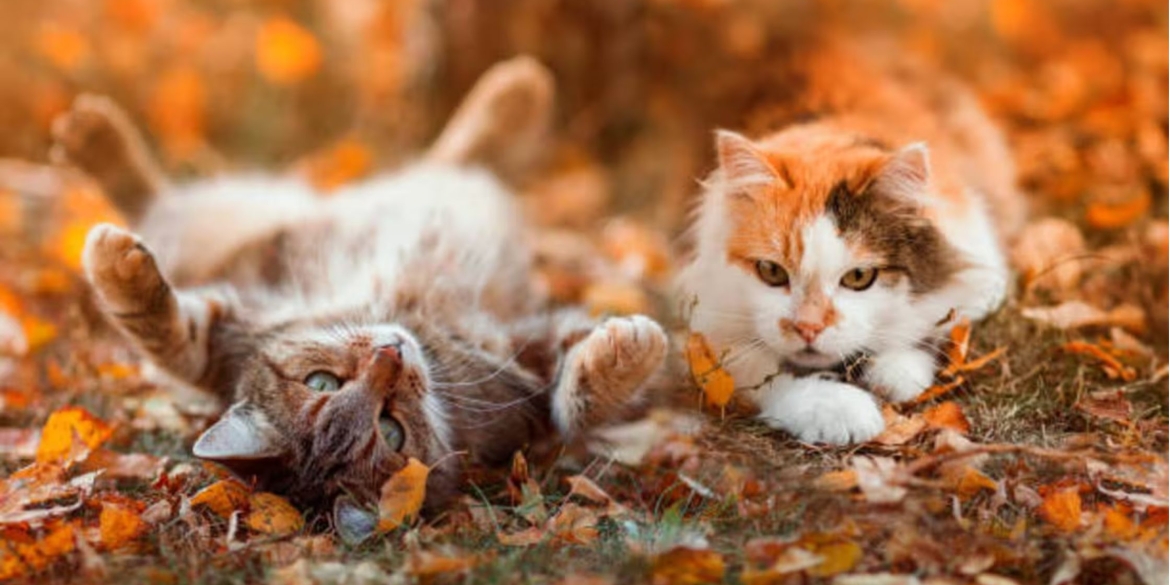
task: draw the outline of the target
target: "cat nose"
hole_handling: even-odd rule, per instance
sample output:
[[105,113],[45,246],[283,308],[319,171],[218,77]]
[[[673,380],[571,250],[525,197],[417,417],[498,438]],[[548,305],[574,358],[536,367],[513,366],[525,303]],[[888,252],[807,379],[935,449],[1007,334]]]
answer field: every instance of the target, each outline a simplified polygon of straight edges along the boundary
[[826,327],[824,323],[800,321],[790,323],[790,328],[795,332],[807,343],[812,343]]
[[400,344],[393,344],[381,346],[375,349],[367,373],[368,386],[376,391],[385,392],[394,387],[403,369],[403,360]]

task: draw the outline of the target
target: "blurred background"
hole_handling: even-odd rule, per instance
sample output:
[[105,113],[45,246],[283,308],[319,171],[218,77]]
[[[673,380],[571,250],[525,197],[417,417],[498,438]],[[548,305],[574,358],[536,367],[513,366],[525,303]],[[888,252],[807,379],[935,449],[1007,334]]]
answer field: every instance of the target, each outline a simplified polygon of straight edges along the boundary
[[[885,38],[891,50],[916,56],[969,82],[1008,135],[1018,163],[1020,182],[1038,216],[1057,216],[1077,226],[1092,251],[1133,244],[1154,254],[1151,274],[1114,273],[1086,285],[1106,308],[1136,294],[1163,342],[1166,328],[1165,225],[1167,177],[1167,3],[1154,0],[901,0],[854,2],[839,0],[181,0],[4,0],[0,13],[0,241],[36,244],[24,252],[0,250],[0,266],[75,267],[88,225],[113,216],[92,189],[45,167],[51,121],[82,91],[111,95],[144,128],[166,168],[175,177],[198,177],[234,169],[262,168],[306,173],[323,191],[403,163],[425,148],[477,76],[494,62],[521,53],[533,54],[555,72],[558,94],[555,142],[540,170],[517,185],[536,223],[548,230],[543,250],[557,258],[548,280],[557,298],[608,308],[639,309],[647,300],[638,286],[590,287],[602,269],[582,267],[598,249],[620,264],[634,249],[639,276],[669,272],[671,244],[683,225],[698,180],[712,168],[711,131],[718,126],[755,131],[781,124],[799,109],[798,81],[786,76],[783,64],[815,34]],[[24,296],[62,292],[69,277],[39,269],[32,275],[0,277],[12,312]],[[1117,293],[1119,281],[1135,282],[1140,290]]]

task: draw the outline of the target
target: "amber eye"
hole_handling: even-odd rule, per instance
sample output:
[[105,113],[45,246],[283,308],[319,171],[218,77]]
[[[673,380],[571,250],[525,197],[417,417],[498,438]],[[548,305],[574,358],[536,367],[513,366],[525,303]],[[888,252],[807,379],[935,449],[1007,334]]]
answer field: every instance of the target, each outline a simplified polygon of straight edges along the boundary
[[855,268],[846,273],[841,279],[840,284],[846,288],[857,291],[862,291],[871,287],[876,280],[879,270],[873,267],[868,267],[864,268]]
[[342,384],[341,380],[336,376],[326,371],[315,371],[305,378],[304,384],[315,391],[322,392],[334,392],[338,390]]
[[758,276],[767,286],[776,287],[787,286],[789,283],[789,276],[785,269],[778,264],[774,262],[766,260],[758,260],[755,265]]
[[404,430],[399,422],[387,414],[383,413],[378,420],[379,431],[389,447],[396,452],[401,449],[404,442]]

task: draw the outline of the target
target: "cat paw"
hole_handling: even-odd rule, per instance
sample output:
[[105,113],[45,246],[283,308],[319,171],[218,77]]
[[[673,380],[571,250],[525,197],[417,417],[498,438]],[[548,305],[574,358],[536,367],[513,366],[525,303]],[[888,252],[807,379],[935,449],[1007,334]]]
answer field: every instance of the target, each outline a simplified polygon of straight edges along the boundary
[[141,312],[166,298],[171,290],[160,272],[153,256],[136,235],[110,224],[100,224],[93,227],[88,234],[82,257],[83,266],[91,285],[109,310],[116,313],[131,312]]
[[84,94],[77,97],[70,110],[55,118],[50,129],[54,143],[50,151],[50,159],[59,164],[73,164],[94,177],[101,177],[112,171],[121,171],[128,159],[130,123],[125,113],[111,100],[103,96]]
[[757,401],[761,409],[759,417],[768,425],[791,433],[803,442],[842,445],[867,441],[884,431],[884,420],[875,399],[862,389],[845,383],[813,377],[797,378],[782,376],[760,392]]
[[881,353],[874,356],[866,371],[865,378],[866,384],[877,393],[896,403],[908,401],[917,397],[933,383],[936,370],[936,362],[930,354],[920,349],[910,348]]
[[611,318],[595,328],[570,350],[567,365],[553,397],[553,417],[559,428],[568,434],[611,421],[622,412],[638,389],[662,364],[667,350],[667,337],[661,326],[647,317],[637,315],[631,317]]

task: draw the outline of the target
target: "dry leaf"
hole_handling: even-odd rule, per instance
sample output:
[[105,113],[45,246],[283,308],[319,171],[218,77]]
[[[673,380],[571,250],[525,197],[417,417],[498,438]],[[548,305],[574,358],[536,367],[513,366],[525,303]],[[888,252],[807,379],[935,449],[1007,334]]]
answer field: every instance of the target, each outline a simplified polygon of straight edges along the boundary
[[1120,202],[1092,202],[1086,211],[1085,220],[1089,226],[1099,229],[1116,229],[1125,227],[1148,215],[1151,204],[1151,197],[1143,190],[1127,200]]
[[1077,226],[1066,220],[1051,217],[1040,219],[1026,227],[1012,248],[1011,256],[1014,265],[1023,278],[1028,289],[1043,289],[1061,292],[1071,290],[1076,287],[1082,274],[1085,246],[1084,238]]
[[582,294],[582,302],[589,308],[590,314],[594,316],[609,315],[625,315],[647,313],[649,308],[649,300],[641,286],[631,282],[613,280],[596,282],[587,286]]
[[252,495],[249,500],[250,510],[244,521],[246,526],[254,531],[265,534],[283,536],[298,532],[304,527],[304,520],[300,512],[283,497],[271,493],[261,492]]
[[548,532],[555,538],[569,544],[588,545],[597,539],[599,535],[597,528],[598,518],[597,514],[591,510],[572,503],[568,503],[563,505],[547,523]]
[[406,465],[382,485],[378,508],[379,514],[378,531],[388,532],[416,518],[424,503],[426,492],[426,483],[430,469],[418,460],[412,457],[408,461]]
[[1050,523],[1066,533],[1078,530],[1081,525],[1082,503],[1077,486],[1053,490],[1045,496],[1039,510],[1041,516]]
[[656,556],[653,560],[651,569],[652,577],[651,581],[656,585],[697,585],[723,582],[726,568],[722,555],[714,551],[687,547],[677,547]]
[[328,192],[350,183],[367,175],[373,169],[373,154],[368,145],[355,138],[347,138],[338,142],[324,152],[312,157],[305,163],[309,180],[315,188],[323,192]]
[[870,441],[878,444],[894,446],[905,444],[919,435],[927,426],[927,422],[920,414],[913,414],[909,416],[901,415],[891,405],[885,405],[882,410],[882,415],[885,422],[885,429]]
[[250,496],[248,488],[238,481],[231,479],[222,479],[202,489],[189,499],[192,508],[203,506],[207,507],[220,517],[227,518],[237,511],[242,509],[248,503]]
[[466,572],[483,562],[485,558],[479,555],[443,555],[424,551],[420,551],[411,554],[407,562],[406,569],[408,574],[421,578],[426,582],[427,578],[437,575]]
[[928,426],[933,429],[939,429],[948,428],[964,434],[970,433],[970,423],[963,413],[961,407],[956,403],[952,401],[948,401],[940,404],[927,410],[923,413],[923,417]]
[[94,449],[104,443],[113,433],[114,429],[81,407],[64,407],[51,414],[42,429],[41,440],[36,453],[36,460],[41,463],[50,462],[64,463],[75,455],[74,444],[75,438],[88,449]]
[[1023,309],[1021,313],[1024,317],[1062,329],[1074,329],[1091,326],[1119,326],[1136,333],[1142,333],[1146,327],[1146,316],[1144,311],[1136,305],[1123,304],[1107,312],[1091,306],[1081,301],[1068,301],[1057,306],[1028,308]]
[[1102,368],[1110,379],[1115,379],[1119,378],[1129,383],[1137,378],[1137,371],[1125,365],[1100,346],[1086,342],[1074,341],[1060,346],[1063,351],[1076,354],[1087,355],[1094,358],[1101,363]]
[[0,538],[0,581],[27,575],[45,568],[56,559],[75,550],[75,527],[70,524],[60,524],[42,536],[34,537],[28,541],[18,541],[7,538]]
[[711,348],[703,334],[693,331],[688,338],[686,350],[686,357],[693,380],[702,390],[708,406],[723,408],[728,404],[735,389],[735,382],[731,374],[726,371],[717,360]]
[[1106,390],[1088,394],[1079,399],[1075,405],[1079,409],[1091,415],[1124,424],[1130,423],[1133,419],[1133,405],[1126,397],[1124,392],[1117,390]]
[[907,495],[907,489],[901,485],[898,479],[898,465],[893,459],[878,457],[855,457],[852,461],[852,467],[856,473],[858,484],[867,501],[879,504],[900,502]]
[[141,518],[136,510],[116,504],[104,503],[99,518],[100,543],[105,550],[113,550],[125,546],[138,538],[147,530],[148,526]]
[[620,269],[630,278],[662,278],[670,271],[670,245],[662,234],[627,218],[618,218],[608,222],[601,235],[601,249],[617,263]]
[[815,485],[819,488],[831,491],[848,491],[857,487],[858,483],[856,470],[850,469],[846,469],[828,472],[822,475],[815,481]]

